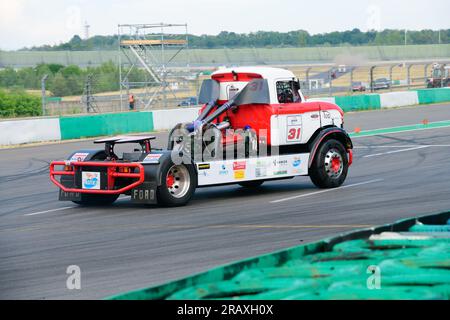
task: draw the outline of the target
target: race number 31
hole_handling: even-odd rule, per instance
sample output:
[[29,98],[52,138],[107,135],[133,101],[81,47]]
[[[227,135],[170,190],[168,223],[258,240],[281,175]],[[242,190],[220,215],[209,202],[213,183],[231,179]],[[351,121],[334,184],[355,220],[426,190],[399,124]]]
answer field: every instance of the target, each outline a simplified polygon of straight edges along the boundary
[[296,115],[298,116],[288,116],[287,119],[287,142],[299,142],[301,139],[301,134],[302,120],[300,115]]

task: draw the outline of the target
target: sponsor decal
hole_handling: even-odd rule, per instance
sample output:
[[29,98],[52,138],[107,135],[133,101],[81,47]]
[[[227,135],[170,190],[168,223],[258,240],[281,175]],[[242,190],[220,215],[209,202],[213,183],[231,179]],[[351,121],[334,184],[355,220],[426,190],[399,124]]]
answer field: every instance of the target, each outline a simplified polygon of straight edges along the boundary
[[204,163],[206,164],[198,164],[198,169],[201,170],[206,170],[210,169],[210,164],[208,163]]
[[256,177],[264,177],[268,175],[267,170],[267,168],[271,166],[271,161],[258,160],[256,163],[255,174]]
[[233,164],[233,170],[245,170],[246,168],[246,162],[244,161],[235,161]]
[[219,175],[228,175],[229,173],[225,164],[223,164],[222,163],[221,168],[219,171]]
[[245,177],[245,170],[234,170],[234,179],[238,180],[246,178]]
[[294,160],[292,164],[294,168],[298,168],[301,164],[301,159],[297,158],[294,158]]
[[83,189],[87,189],[98,190],[100,189],[100,173],[98,172],[82,172],[82,185]]
[[287,170],[281,170],[277,171],[274,171],[274,175],[286,175],[288,173]]
[[276,167],[286,167],[288,163],[288,160],[282,159],[274,159],[273,161],[273,165]]
[[149,154],[144,158],[143,163],[159,163],[159,161],[160,157],[164,154]]
[[290,126],[298,126],[302,124],[302,121],[301,116],[297,115],[299,116],[288,116],[287,119],[287,125]]
[[72,155],[70,159],[71,162],[81,162],[85,160],[85,158],[90,154],[88,153],[76,153]]
[[292,167],[293,167],[292,172],[293,174],[297,174],[301,173],[301,164],[302,162],[300,158],[299,157],[295,157],[293,158]]
[[255,176],[258,177],[263,177],[267,176],[267,168],[263,167],[257,167],[255,170]]
[[330,112],[327,111],[323,111],[323,115],[324,119],[331,119],[331,115]]

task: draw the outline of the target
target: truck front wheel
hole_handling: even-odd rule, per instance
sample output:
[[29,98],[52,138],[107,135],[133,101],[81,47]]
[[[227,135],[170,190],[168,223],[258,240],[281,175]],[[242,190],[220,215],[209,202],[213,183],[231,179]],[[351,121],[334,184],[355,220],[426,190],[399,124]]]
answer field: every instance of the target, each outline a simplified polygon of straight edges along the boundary
[[348,170],[348,162],[347,153],[342,143],[334,139],[330,139],[321,144],[317,152],[309,170],[309,174],[312,181],[318,188],[336,188],[342,185],[346,178]]

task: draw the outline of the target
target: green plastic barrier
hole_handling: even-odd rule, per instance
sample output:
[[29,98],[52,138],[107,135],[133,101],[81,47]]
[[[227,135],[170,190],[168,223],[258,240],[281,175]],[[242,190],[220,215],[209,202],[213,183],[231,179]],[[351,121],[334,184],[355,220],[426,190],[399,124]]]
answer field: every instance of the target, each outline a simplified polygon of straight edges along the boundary
[[[310,300],[351,299],[450,299],[450,234],[447,223],[450,216],[450,211],[438,214],[402,220],[393,224],[348,233],[332,238],[241,261],[213,269],[206,272],[158,286],[120,294],[108,299],[237,299],[241,300],[252,299],[306,299]],[[376,289],[368,287],[368,279],[371,275],[374,266],[380,271],[380,287]],[[431,232],[425,231],[427,225]]]
[[413,232],[446,232],[450,233],[450,225],[446,224],[448,225],[440,225],[436,226],[430,225],[416,225],[409,229],[411,230],[408,231]]
[[73,139],[109,135],[137,132],[148,132],[154,130],[152,112],[129,112],[127,113],[121,113],[103,114],[84,116],[68,116],[60,118],[60,123],[61,137],[63,140],[68,139]]
[[336,96],[335,99],[336,104],[342,108],[344,112],[367,110],[380,109],[381,107],[380,96],[377,94],[369,94],[371,95],[366,95],[344,96]]
[[418,97],[419,101],[419,104],[428,104],[444,102],[449,102],[450,100],[450,88],[435,88],[433,89],[427,89],[417,90]]

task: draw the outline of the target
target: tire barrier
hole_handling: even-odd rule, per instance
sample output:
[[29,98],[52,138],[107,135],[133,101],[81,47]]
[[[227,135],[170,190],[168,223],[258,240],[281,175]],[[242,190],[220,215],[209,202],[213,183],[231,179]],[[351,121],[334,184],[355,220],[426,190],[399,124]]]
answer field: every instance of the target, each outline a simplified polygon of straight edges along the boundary
[[351,232],[320,241],[240,261],[198,274],[157,286],[120,294],[107,298],[114,300],[189,299],[276,300],[280,299],[317,300],[352,299],[374,299],[397,300],[402,299],[441,300],[450,298],[450,212],[436,214],[402,220],[392,224]]

